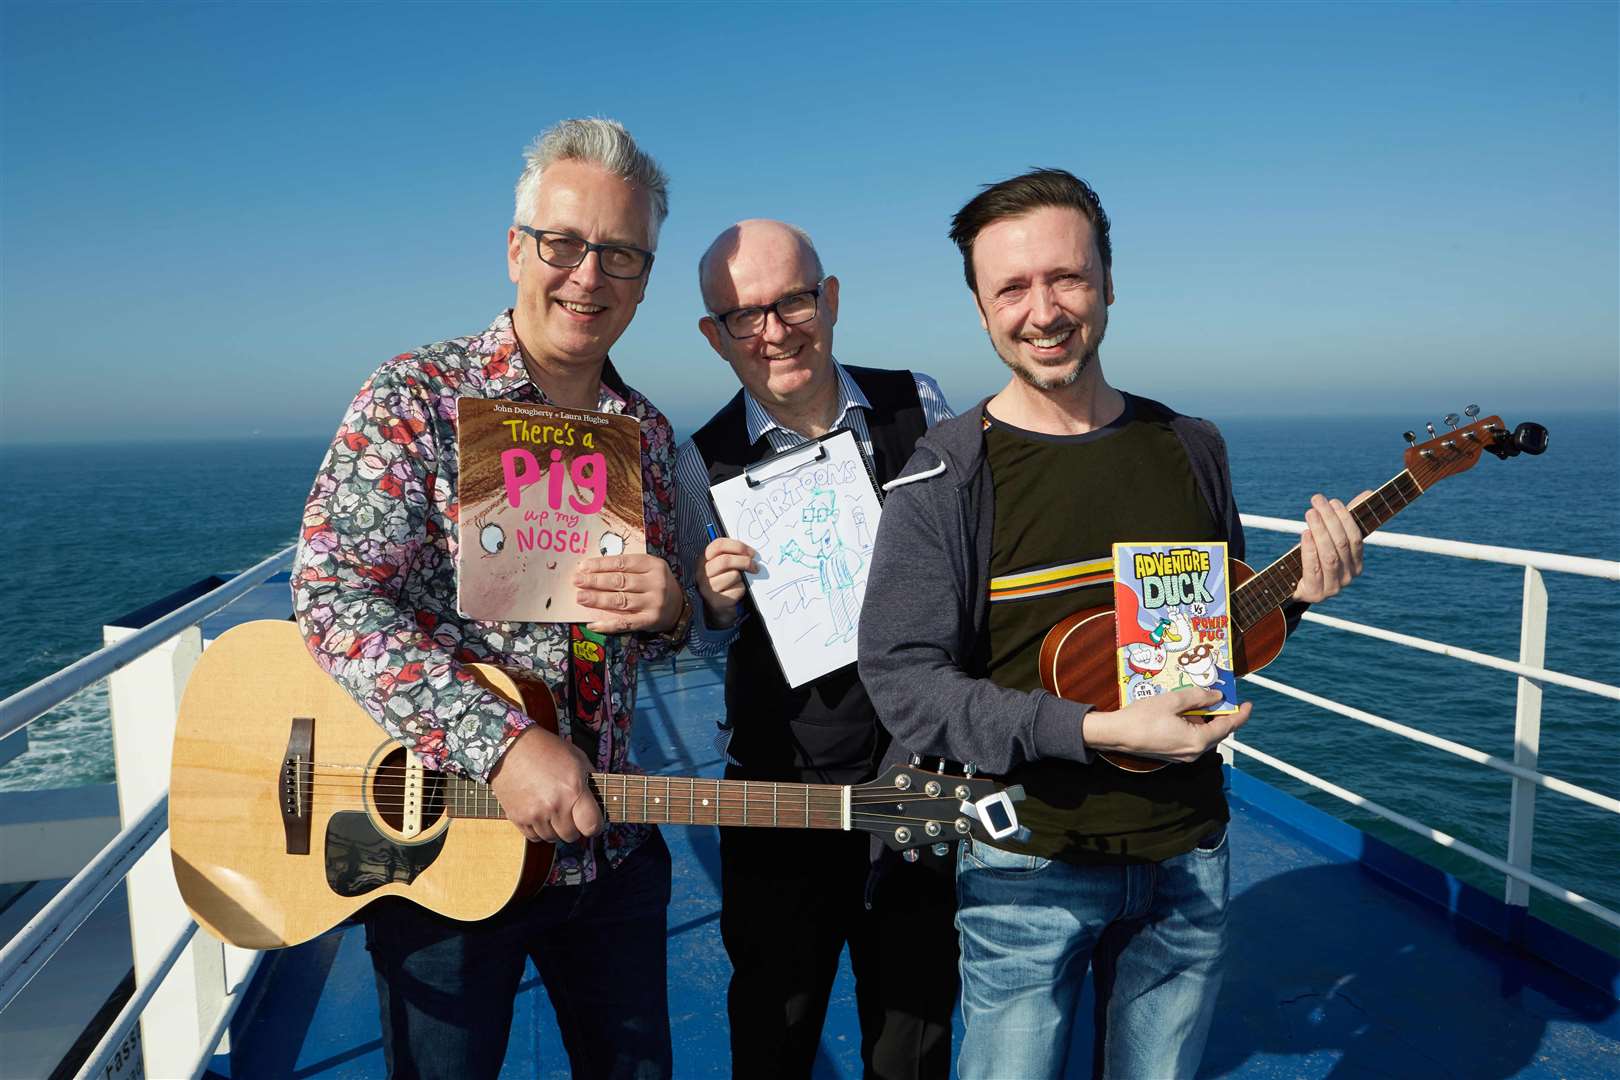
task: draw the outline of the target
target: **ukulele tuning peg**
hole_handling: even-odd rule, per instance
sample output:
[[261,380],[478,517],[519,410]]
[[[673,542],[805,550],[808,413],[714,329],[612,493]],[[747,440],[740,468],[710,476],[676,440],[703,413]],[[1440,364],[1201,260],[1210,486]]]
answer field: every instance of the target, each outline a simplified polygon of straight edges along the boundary
[[1403,439],[1410,445],[1415,445],[1417,438],[1415,433],[1409,430],[1403,433]]
[[1425,425],[1428,435],[1432,438],[1437,437],[1437,432],[1433,423],[1431,422]]
[[1469,404],[1464,411],[1466,416],[1471,420],[1478,416],[1480,409],[1477,404]]
[[1443,422],[1450,428],[1454,430],[1457,428],[1460,419],[1456,413],[1450,413],[1444,417]]

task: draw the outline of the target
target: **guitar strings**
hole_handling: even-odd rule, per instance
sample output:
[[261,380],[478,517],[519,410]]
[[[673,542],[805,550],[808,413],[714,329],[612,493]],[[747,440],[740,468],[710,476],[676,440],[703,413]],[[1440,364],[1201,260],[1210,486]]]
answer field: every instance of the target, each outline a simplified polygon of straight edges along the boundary
[[[649,795],[624,795],[618,792],[598,792],[598,802],[606,798],[613,805],[632,806],[639,802],[647,806],[699,806],[703,809],[769,811],[780,814],[817,813],[842,814],[842,800],[812,799],[808,804],[801,798],[743,798],[738,792],[731,795],[698,795],[696,803],[684,795]],[[358,789],[352,784],[315,784],[304,786],[300,793],[306,797],[355,801],[359,805],[368,805],[380,798],[404,798],[406,785],[374,785],[368,789]],[[951,806],[960,806],[962,801],[942,796],[920,795],[908,798],[865,798],[851,801],[851,809],[899,802],[911,805],[942,803]],[[500,806],[495,796],[481,793],[458,799],[453,793],[422,791],[422,800],[452,806],[462,803],[487,803],[492,806]]]
[[[838,785],[805,785],[794,782],[750,781],[678,777],[668,779],[656,775],[614,774],[592,774],[598,790],[628,798],[642,798],[642,791],[631,793],[625,785],[647,787],[646,798],[689,798],[689,791],[701,797],[744,797],[736,785],[748,785],[748,802],[757,799],[803,803],[807,788],[810,799],[842,804],[842,787]],[[299,784],[307,789],[313,784],[321,785],[320,790],[331,790],[330,785],[344,786],[357,782],[364,788],[384,794],[398,794],[411,784],[402,775],[402,766],[387,766],[388,773],[380,773],[369,766],[321,762],[300,762],[297,766]],[[864,791],[851,788],[851,804],[929,801],[960,802],[955,794],[942,791],[939,795],[895,789]],[[469,778],[449,777],[440,772],[424,773],[420,786],[475,785],[473,798],[483,798],[489,787]],[[702,795],[703,785],[721,785],[713,795]],[[450,793],[439,790],[437,797],[448,798]],[[770,793],[759,790],[767,785],[774,786]]]
[[[739,792],[716,796],[701,796],[709,805],[694,802],[695,792],[685,800],[687,807],[679,823],[736,825],[743,827],[762,826],[766,822],[720,822],[718,818],[732,812],[737,816],[769,815],[776,826],[786,817],[786,827],[818,827],[814,825],[795,825],[794,820],[802,815],[811,820],[842,820],[843,802],[826,798],[826,793],[817,792],[808,804],[798,800],[787,802],[743,799]],[[678,796],[645,795],[639,814],[623,816],[626,809],[633,809],[638,794],[608,791],[609,802],[602,807],[611,820],[626,822],[632,817],[641,823],[675,822],[683,800]],[[323,807],[371,809],[375,801],[367,796],[363,783],[357,790],[353,776],[344,776],[338,782],[304,786],[310,798],[320,796]],[[906,801],[912,803],[956,802],[950,798],[922,795],[899,801],[887,796],[851,804],[851,823],[882,826],[943,820],[938,816],[917,816],[913,814],[875,814],[861,812],[854,807],[879,802]],[[470,807],[464,806],[458,816],[456,799],[438,791],[432,796],[437,812],[465,818]],[[471,801],[491,812],[490,820],[503,817],[498,802],[484,789],[477,789]],[[393,791],[393,785],[373,785],[371,791],[381,796],[403,795],[403,782]],[[700,819],[713,815],[717,820],[711,822]],[[621,817],[611,816],[614,809],[620,810]]]
[[[785,822],[781,813],[773,814],[770,822],[759,820],[703,820],[694,815],[686,815],[678,820],[672,816],[658,817],[647,812],[629,817],[615,817],[608,813],[607,820],[612,823],[631,824],[713,825],[728,827],[841,828],[841,814],[830,807],[812,811],[811,820],[817,820],[817,814],[833,823],[822,825],[800,825],[793,820],[795,815],[790,811]],[[871,831],[884,832],[894,825],[944,823],[939,817],[904,814],[884,815],[851,812],[850,818],[852,826],[877,827]],[[369,811],[374,806],[370,800],[352,795],[346,798],[328,798],[322,800],[320,809]],[[435,823],[443,816],[463,820],[505,820],[501,814],[479,815],[457,814],[454,807],[441,807],[433,819]],[[702,809],[743,811],[743,805],[739,802]],[[762,806],[748,807],[750,818],[756,809],[761,817],[765,816],[767,808]],[[954,839],[942,833],[939,837],[929,837],[928,841]]]

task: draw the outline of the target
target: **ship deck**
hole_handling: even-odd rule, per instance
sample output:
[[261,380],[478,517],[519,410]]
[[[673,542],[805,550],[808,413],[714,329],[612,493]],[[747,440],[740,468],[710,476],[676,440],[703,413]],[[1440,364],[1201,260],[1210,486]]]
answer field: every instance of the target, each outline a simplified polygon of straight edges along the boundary
[[[1231,771],[1233,903],[1228,968],[1200,1077],[1613,1077],[1620,1074],[1620,1009],[1614,997],[1620,962],[1534,920],[1512,920],[1500,903],[1241,772]],[[374,988],[360,930],[350,927],[272,956],[261,967],[231,1033],[231,1050],[212,1059],[212,1074],[233,1078],[373,1077],[384,1073]],[[728,966],[719,938],[717,834],[712,827],[668,827],[664,831],[674,858],[674,894],[669,916],[670,999],[677,1078],[729,1075],[725,998]],[[636,727],[635,757],[651,773],[718,775],[722,762],[711,741],[722,706],[721,668],[685,658],[644,673]],[[521,986],[503,1077],[567,1077],[568,1070],[547,996],[531,966]],[[822,1039],[816,1077],[860,1076],[853,988],[846,957]],[[1089,1023],[1081,1023],[1069,1057],[1073,1077],[1089,1073]],[[1526,942],[1554,964],[1504,941],[1502,934]]]

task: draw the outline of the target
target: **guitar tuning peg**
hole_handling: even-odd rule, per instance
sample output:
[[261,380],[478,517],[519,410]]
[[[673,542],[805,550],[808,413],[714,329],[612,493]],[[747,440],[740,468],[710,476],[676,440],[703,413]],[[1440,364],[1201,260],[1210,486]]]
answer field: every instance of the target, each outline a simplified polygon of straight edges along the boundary
[[1431,438],[1437,437],[1437,433],[1435,427],[1431,421],[1425,425],[1425,426],[1428,433]]
[[935,771],[939,774],[943,775],[946,771],[947,760],[943,757],[940,757]]
[[964,778],[970,779],[976,774],[977,770],[976,764],[970,761],[965,763],[963,771]]
[[1464,411],[1466,416],[1471,420],[1479,415],[1480,409],[1477,404],[1469,404]]
[[1409,430],[1403,433],[1404,440],[1410,445],[1415,445],[1417,438],[1415,433]]
[[909,863],[913,863],[918,862],[919,854],[916,848],[909,848],[901,852],[901,857]]
[[949,844],[944,842],[934,844],[932,850],[934,855],[941,857],[946,857],[949,853]]
[[915,767],[919,766],[922,761],[922,756],[919,754],[911,754],[909,761],[910,766]]
[[1454,431],[1457,427],[1460,419],[1456,413],[1449,413],[1443,418],[1443,422]]

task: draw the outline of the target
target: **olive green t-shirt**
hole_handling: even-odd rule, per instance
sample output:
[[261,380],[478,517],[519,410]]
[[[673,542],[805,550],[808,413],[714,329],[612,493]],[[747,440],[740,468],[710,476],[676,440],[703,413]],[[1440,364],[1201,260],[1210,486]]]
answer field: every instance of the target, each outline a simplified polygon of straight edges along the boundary
[[[990,566],[989,677],[998,685],[1025,691],[1041,687],[1037,661],[1044,636],[1053,625],[1082,608],[1112,605],[1112,545],[1117,542],[1224,540],[1216,519],[1199,490],[1183,445],[1168,424],[1137,419],[1128,399],[1125,414],[1107,427],[1078,436],[1052,436],[1011,427],[987,415],[986,447],[996,501]],[[1027,843],[1002,842],[1003,847],[1075,863],[1161,860],[1187,851],[1217,823],[1228,819],[1218,753],[1210,752],[1192,764],[1172,764],[1149,774],[1129,773],[1097,758],[1087,765],[1053,758],[1018,766],[1003,779],[1025,787],[1027,797],[1018,805],[1019,822],[1032,832]]]

